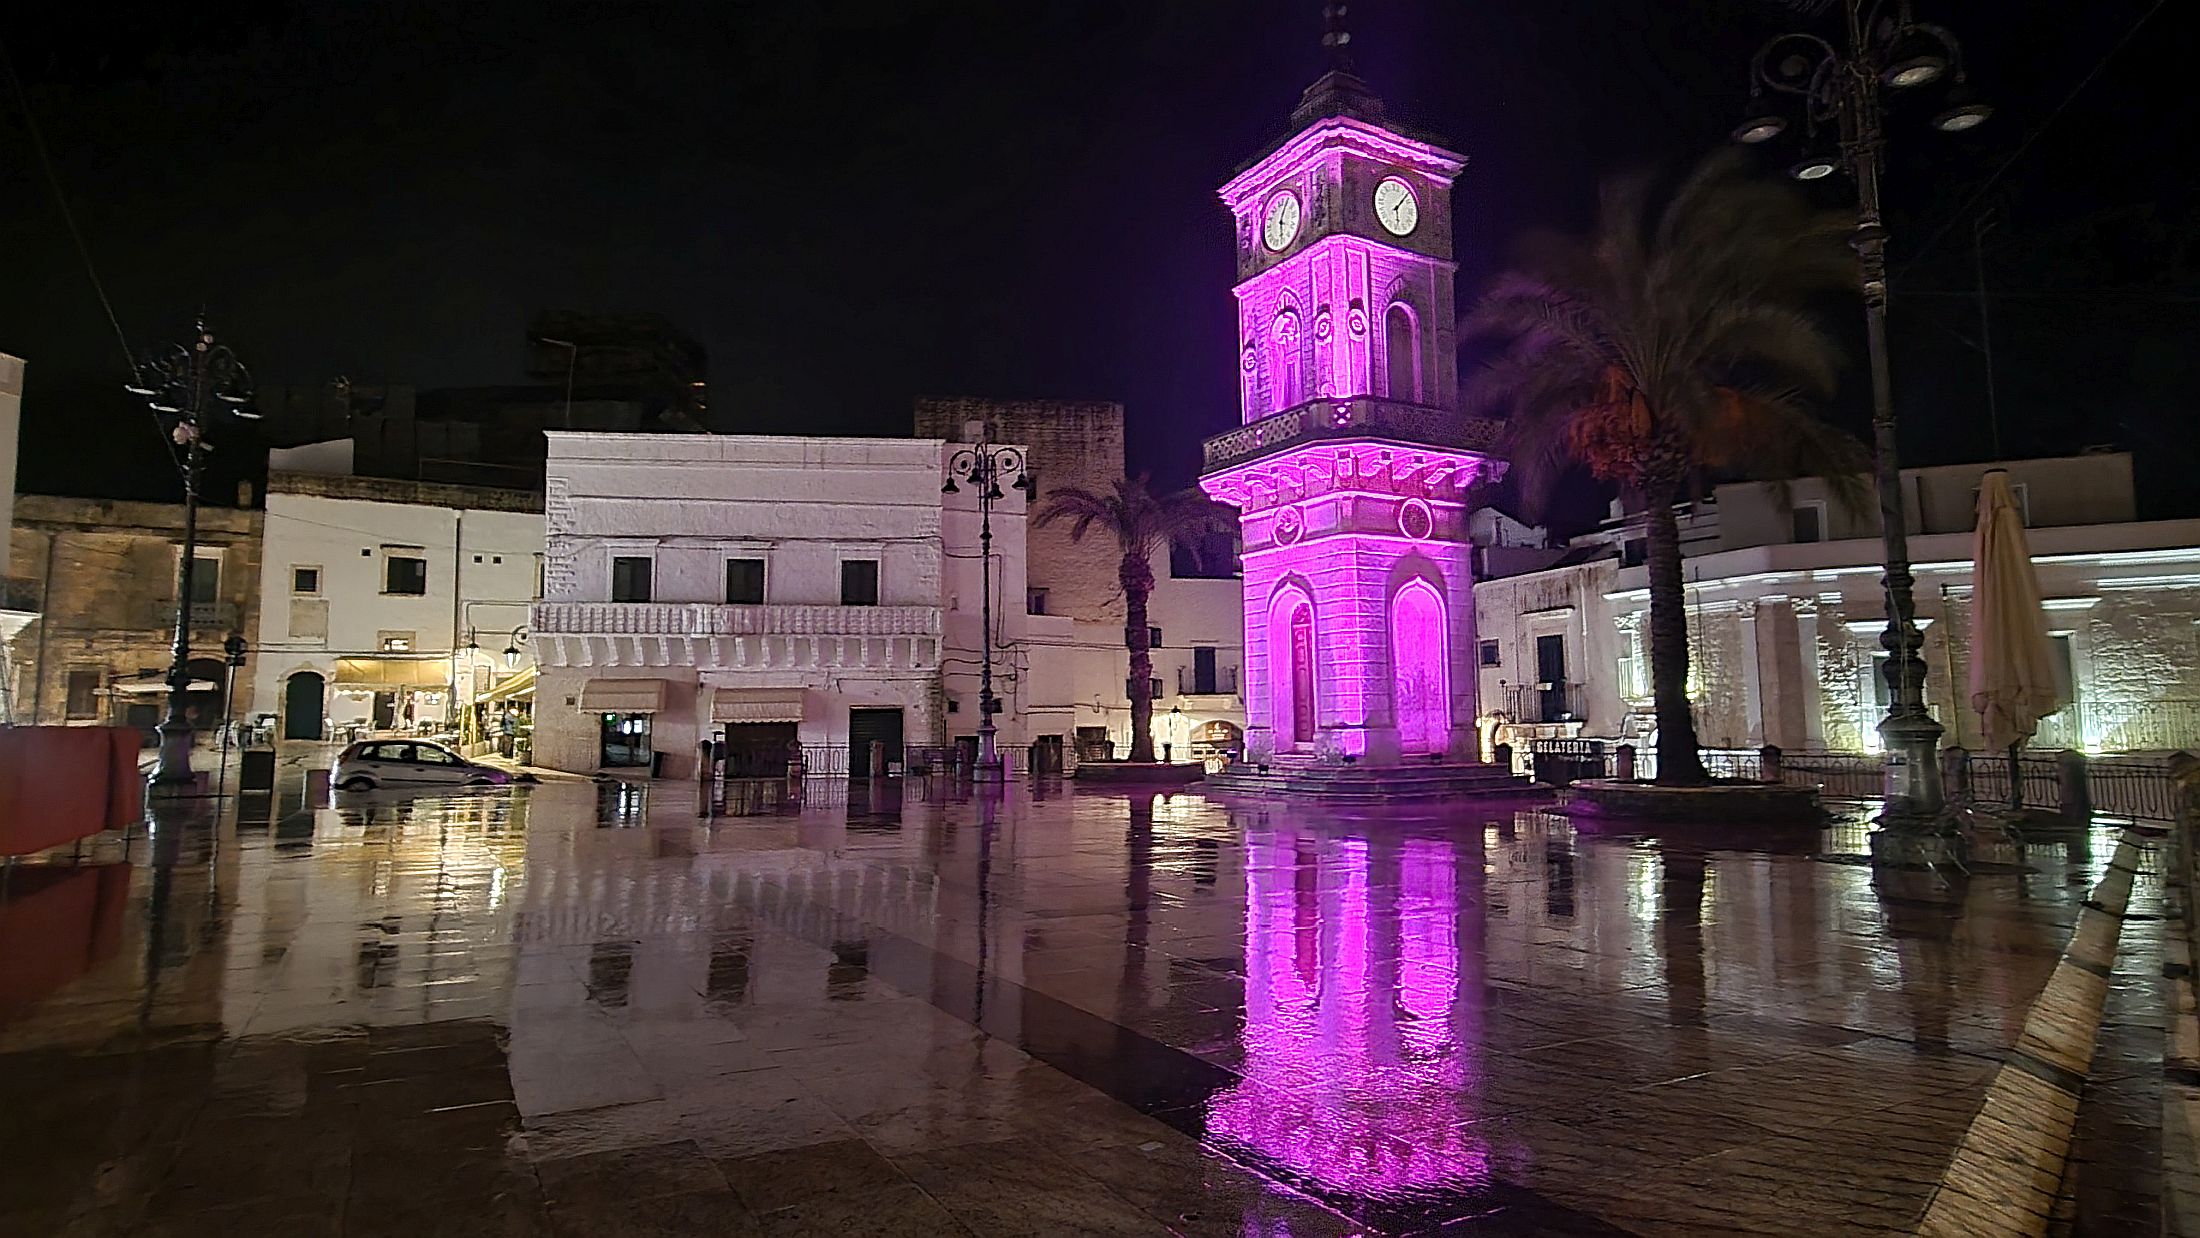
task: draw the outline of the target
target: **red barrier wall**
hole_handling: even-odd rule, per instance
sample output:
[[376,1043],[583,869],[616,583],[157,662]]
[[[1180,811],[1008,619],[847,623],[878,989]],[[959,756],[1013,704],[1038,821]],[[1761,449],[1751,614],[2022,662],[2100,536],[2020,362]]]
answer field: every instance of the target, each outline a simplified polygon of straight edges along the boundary
[[108,727],[0,727],[0,855],[24,855],[73,842],[106,829],[121,828],[143,819],[143,783],[137,765],[141,734],[136,728]]

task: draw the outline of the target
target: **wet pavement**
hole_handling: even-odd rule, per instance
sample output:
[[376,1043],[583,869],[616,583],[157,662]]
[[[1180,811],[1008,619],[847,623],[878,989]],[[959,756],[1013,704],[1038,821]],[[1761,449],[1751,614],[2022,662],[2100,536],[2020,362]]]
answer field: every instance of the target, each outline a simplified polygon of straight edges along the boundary
[[[1742,840],[1733,830],[1601,836],[1530,804],[1349,814],[1013,785],[1001,796],[829,787],[798,815],[696,819],[690,790],[563,782],[441,799],[365,800],[254,821],[182,810],[147,838],[96,840],[79,866],[16,866],[0,902],[0,1235],[1198,1234],[1202,1235],[1884,1233],[1910,1229],[2065,942],[2109,848],[2032,847],[2023,872],[1875,890],[1858,825]],[[2102,1150],[2077,1190],[2130,1220],[2145,1107],[2159,1078],[2160,1014],[2147,1000],[2155,923],[2132,922],[2109,1045],[2129,1066],[2128,1103],[2096,1109],[2079,1147]]]

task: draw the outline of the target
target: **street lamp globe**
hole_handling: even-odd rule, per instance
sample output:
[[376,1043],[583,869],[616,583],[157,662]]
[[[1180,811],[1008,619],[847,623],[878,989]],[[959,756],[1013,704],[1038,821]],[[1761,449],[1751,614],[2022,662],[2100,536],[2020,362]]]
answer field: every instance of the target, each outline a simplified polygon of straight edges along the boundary
[[1832,175],[1838,169],[1837,161],[1829,154],[1813,154],[1804,157],[1790,166],[1788,175],[1799,181],[1815,181]]
[[1933,125],[1942,132],[1961,132],[1977,127],[1993,115],[1991,106],[1981,101],[1955,96],[1946,107],[1934,117]]
[[1908,88],[1926,85],[1939,78],[1946,68],[1945,58],[1932,55],[1920,55],[1890,66],[1885,75],[1885,81],[1891,86],[1898,88]]
[[1735,141],[1745,144],[1755,145],[1771,140],[1785,131],[1788,121],[1776,112],[1765,111],[1752,114],[1734,129],[1732,136]]

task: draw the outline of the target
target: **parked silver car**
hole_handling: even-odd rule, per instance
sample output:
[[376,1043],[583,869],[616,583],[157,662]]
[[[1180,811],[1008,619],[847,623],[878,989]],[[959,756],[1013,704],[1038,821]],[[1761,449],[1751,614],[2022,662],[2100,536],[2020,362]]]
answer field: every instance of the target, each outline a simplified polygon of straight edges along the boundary
[[340,790],[361,791],[386,787],[506,785],[513,780],[506,771],[467,760],[440,744],[416,739],[381,739],[356,742],[341,750],[332,768],[331,785]]

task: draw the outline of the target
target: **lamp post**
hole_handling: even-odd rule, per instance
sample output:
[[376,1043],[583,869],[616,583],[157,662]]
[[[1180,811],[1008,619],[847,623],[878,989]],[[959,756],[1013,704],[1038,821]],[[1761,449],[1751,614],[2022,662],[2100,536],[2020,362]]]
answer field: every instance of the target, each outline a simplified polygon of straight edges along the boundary
[[226,785],[226,768],[234,726],[233,692],[236,671],[244,665],[249,647],[242,634],[232,633],[223,643],[226,670],[223,697],[223,734],[221,760],[217,772],[216,796],[220,797]]
[[147,353],[137,362],[127,391],[146,400],[170,442],[184,488],[184,541],[179,565],[166,716],[157,728],[160,744],[151,780],[155,788],[177,788],[194,782],[191,760],[192,729],[185,712],[197,537],[196,522],[207,425],[224,409],[242,420],[258,419],[246,407],[254,394],[250,374],[227,346],[217,343],[201,316],[187,344],[167,344]]
[[942,493],[949,495],[959,493],[958,479],[971,483],[977,490],[980,515],[982,620],[979,749],[974,778],[996,782],[1003,777],[1002,762],[996,748],[996,729],[994,718],[1000,707],[992,688],[993,652],[993,612],[991,546],[991,520],[995,504],[1005,497],[1001,486],[1003,482],[1029,495],[1034,488],[1022,451],[981,441],[977,445],[956,450],[948,459]]
[[[1732,136],[1743,144],[1763,144],[1788,131],[1788,118],[1765,97],[1766,90],[1793,97],[1803,122],[1803,153],[1787,170],[1798,181],[1822,180],[1845,167],[1856,180],[1859,212],[1850,243],[1859,256],[1872,392],[1875,480],[1882,527],[1886,626],[1880,640],[1888,655],[1883,672],[1891,703],[1879,728],[1890,763],[1883,826],[1912,834],[1938,832],[1945,818],[1937,745],[1943,729],[1925,707],[1922,638],[1916,622],[1886,335],[1888,233],[1880,206],[1885,144],[1882,88],[1903,93],[1947,79],[1953,84],[1933,122],[1942,132],[1962,132],[1984,121],[1991,112],[1966,86],[1961,49],[1950,31],[1914,20],[1909,0],[1844,0],[1846,51],[1814,33],[1784,33],[1767,42],[1751,60],[1751,111]],[[1914,838],[1886,839],[1886,829],[1874,838],[1875,857],[1918,856]]]

